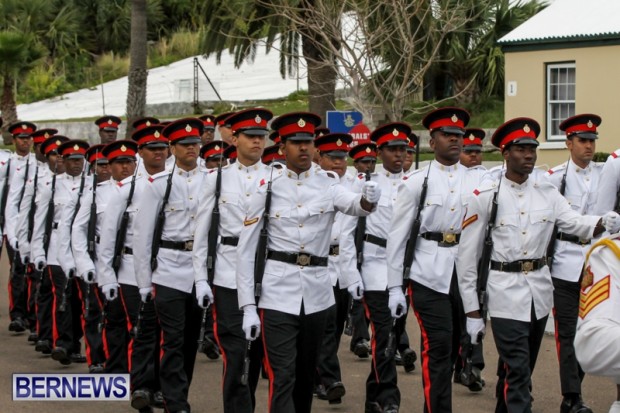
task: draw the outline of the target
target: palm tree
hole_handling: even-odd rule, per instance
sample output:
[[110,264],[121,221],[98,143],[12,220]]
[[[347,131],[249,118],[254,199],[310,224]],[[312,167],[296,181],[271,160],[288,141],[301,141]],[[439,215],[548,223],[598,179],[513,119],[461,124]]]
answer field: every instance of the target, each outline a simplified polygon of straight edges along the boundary
[[132,123],[139,118],[144,116],[146,103],[147,69],[147,0],[132,0],[131,27],[130,60],[130,67],[128,77],[127,110],[127,131],[126,136],[131,136],[132,128]]

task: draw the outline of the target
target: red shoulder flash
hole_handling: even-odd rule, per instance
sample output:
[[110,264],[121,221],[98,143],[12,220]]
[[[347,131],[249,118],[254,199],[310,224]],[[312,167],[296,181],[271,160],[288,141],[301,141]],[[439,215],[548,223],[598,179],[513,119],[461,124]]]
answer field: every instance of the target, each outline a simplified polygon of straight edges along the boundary
[[261,180],[259,184],[259,186],[263,186],[266,182],[264,178],[262,179]]
[[547,171],[549,175],[551,175],[555,172],[551,169],[550,169]]
[[148,180],[151,184],[154,180],[152,176],[148,178]]
[[118,187],[122,187],[123,185],[123,183],[119,181],[118,184],[117,182]]
[[365,178],[365,174],[360,173],[359,175],[358,173],[358,179],[363,179]]
[[212,169],[207,172],[210,174],[214,172],[216,170]]
[[474,195],[478,196],[480,193],[480,191],[479,191],[476,189],[473,191]]
[[405,176],[401,179],[403,180],[407,180],[408,178],[408,176]]
[[[617,158],[619,156],[616,152],[612,152],[611,156],[614,158]],[[4,164],[3,162],[2,164]]]

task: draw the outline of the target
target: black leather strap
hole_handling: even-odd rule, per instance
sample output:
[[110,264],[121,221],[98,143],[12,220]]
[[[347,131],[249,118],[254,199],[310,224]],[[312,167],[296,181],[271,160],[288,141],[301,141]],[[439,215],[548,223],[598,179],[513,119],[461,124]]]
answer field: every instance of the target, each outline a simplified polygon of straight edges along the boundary
[[591,240],[589,239],[581,239],[577,236],[560,232],[558,232],[556,238],[559,240],[565,241],[577,244],[582,246],[590,244]]
[[238,237],[221,237],[220,242],[221,244],[230,246],[234,246],[236,247],[238,245],[239,239]]
[[511,262],[503,262],[491,261],[491,269],[494,270],[504,272],[526,272],[535,271],[540,269],[547,265],[547,259],[544,257],[539,259],[527,260],[522,260]]
[[160,243],[160,247],[163,248],[176,250],[187,251],[192,251],[193,249],[193,240],[183,241],[177,241],[161,240]]
[[460,234],[447,233],[435,232],[425,232],[419,236],[427,240],[438,242],[439,246],[446,246],[450,247],[456,245],[460,242]]
[[128,247],[124,247],[122,252],[123,252],[124,255],[133,255],[133,249]]
[[328,264],[328,257],[319,257],[304,253],[293,253],[269,250],[267,254],[267,259],[269,259],[302,266],[315,266],[326,267]]
[[378,237],[371,234],[365,234],[364,239],[365,241],[382,247],[385,248],[387,244],[387,240],[383,238]]

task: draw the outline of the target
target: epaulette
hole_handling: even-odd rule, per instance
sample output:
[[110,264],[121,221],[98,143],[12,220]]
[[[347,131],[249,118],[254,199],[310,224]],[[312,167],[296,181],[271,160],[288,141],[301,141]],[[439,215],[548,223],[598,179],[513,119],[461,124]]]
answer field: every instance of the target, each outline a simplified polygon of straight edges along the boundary
[[480,185],[480,186],[475,189],[474,189],[473,193],[476,197],[482,193],[490,191],[496,190],[498,183],[498,181],[490,179],[486,180],[484,180]]
[[620,157],[620,149],[618,149],[616,150],[610,154],[610,156],[611,158],[615,159],[619,157]]
[[466,171],[478,170],[482,170],[487,171],[487,167],[486,169],[483,165],[476,165],[469,168],[466,168]]
[[538,180],[533,183],[533,187],[538,189],[547,190],[555,190],[559,189],[550,182],[543,180]]
[[547,173],[550,175],[555,174],[553,173],[563,171],[565,170],[567,166],[567,162],[565,162],[561,164],[547,170]]
[[152,182],[163,177],[167,177],[171,172],[171,170],[165,170],[163,171],[150,176],[148,179],[148,181],[152,183]]
[[[274,173],[271,177],[271,182],[273,182],[283,176],[282,171],[275,168],[274,169]],[[269,182],[269,178],[262,178],[259,182],[259,188],[264,186],[268,184]]]

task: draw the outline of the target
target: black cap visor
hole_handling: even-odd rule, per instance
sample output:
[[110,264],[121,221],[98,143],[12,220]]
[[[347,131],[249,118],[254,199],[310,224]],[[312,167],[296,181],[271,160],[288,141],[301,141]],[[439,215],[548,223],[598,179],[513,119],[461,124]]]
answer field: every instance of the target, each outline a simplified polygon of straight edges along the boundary
[[567,138],[569,139],[573,137],[577,137],[583,139],[595,140],[598,139],[598,134],[591,132],[579,132],[571,134]]
[[199,137],[189,136],[172,142],[170,143],[174,144],[189,145],[201,143],[201,138]]
[[464,136],[465,134],[465,130],[459,127],[453,126],[444,126],[435,129],[432,131],[441,131],[447,134],[451,134],[455,135]]

